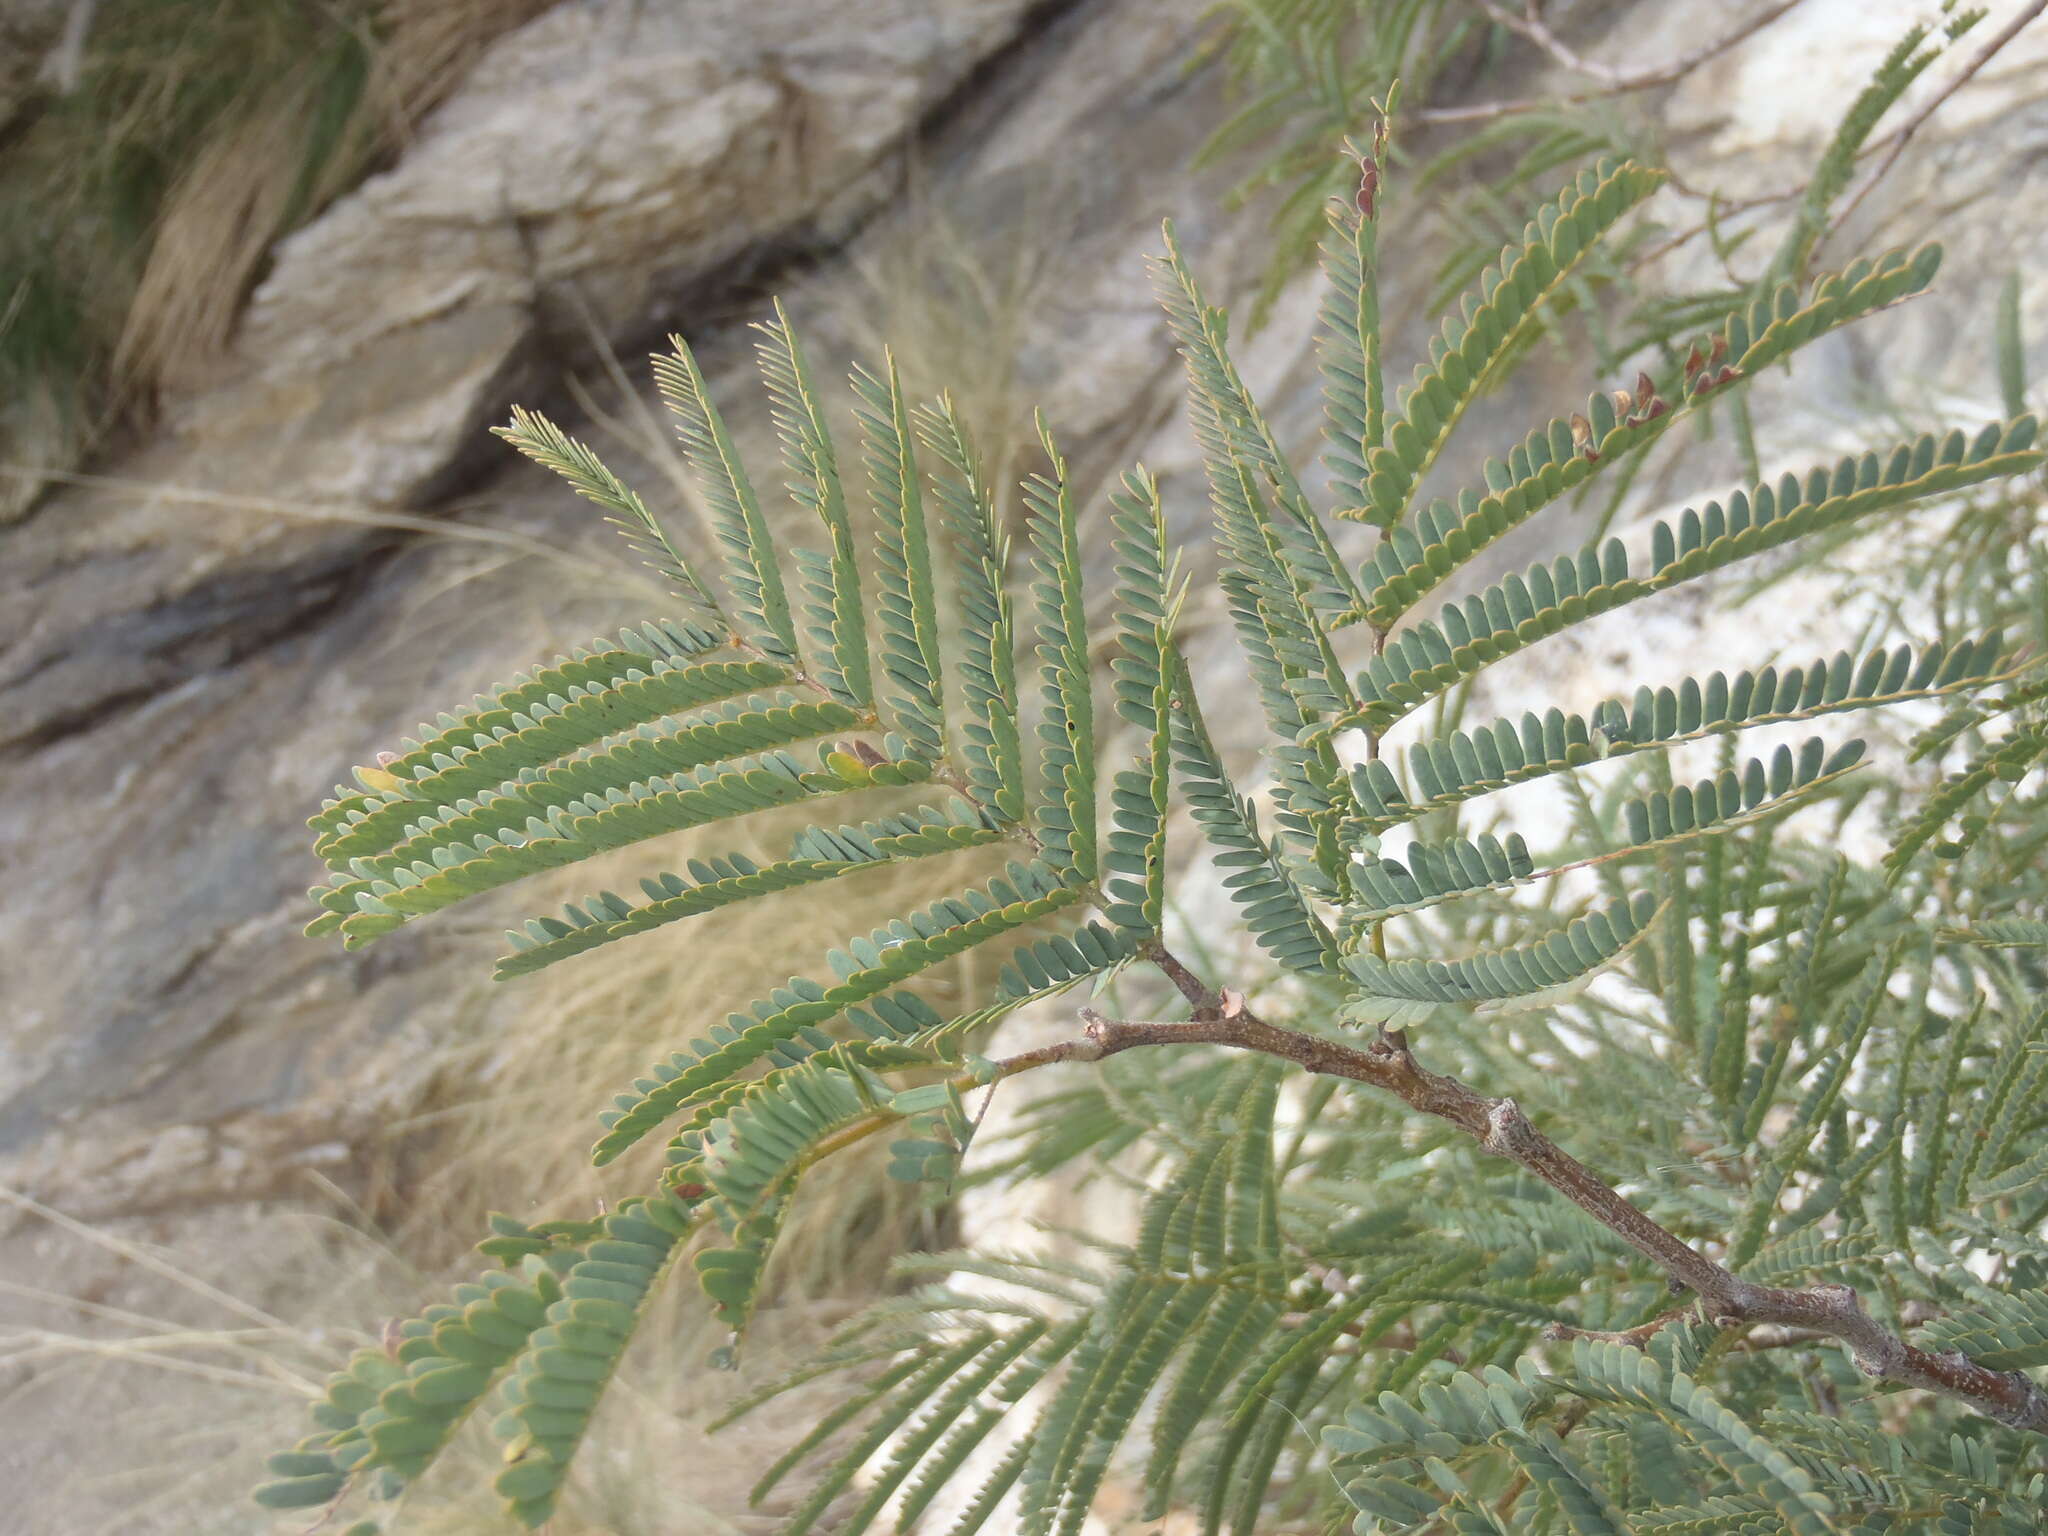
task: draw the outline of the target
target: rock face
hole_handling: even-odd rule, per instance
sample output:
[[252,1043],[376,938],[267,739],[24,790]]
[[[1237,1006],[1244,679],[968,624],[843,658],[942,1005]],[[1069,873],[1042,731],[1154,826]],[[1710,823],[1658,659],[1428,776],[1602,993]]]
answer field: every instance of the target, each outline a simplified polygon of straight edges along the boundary
[[512,388],[601,337],[647,329],[762,251],[829,248],[886,198],[894,181],[883,162],[977,67],[1018,35],[1026,0],[978,0],[935,7],[901,0],[824,9],[800,2],[649,6],[628,0],[572,0],[498,41],[396,165],[278,246],[274,270],[252,298],[235,351],[236,378],[193,399],[177,423],[261,483],[290,483],[306,499],[402,506],[423,498],[454,467],[474,463],[479,426],[499,412]]
[[[356,956],[304,941],[305,819],[324,788],[433,711],[594,632],[660,611],[583,508],[482,434],[512,400],[559,400],[565,375],[676,325],[699,345],[721,397],[755,399],[743,330],[770,275],[827,372],[891,334],[920,390],[954,382],[981,407],[1000,448],[1042,400],[1084,479],[1142,458],[1165,479],[1177,528],[1203,520],[1201,474],[1179,414],[1179,371],[1142,271],[1167,214],[1216,298],[1240,292],[1263,255],[1257,216],[1225,208],[1222,177],[1191,173],[1188,156],[1228,107],[1185,0],[846,0],[564,1],[496,42],[399,160],[279,246],[222,374],[172,404],[163,433],[0,538],[0,1183],[54,1205],[195,1254],[218,1242],[223,1207],[305,1194],[315,1176],[343,1183],[393,1120],[465,1092],[448,1081],[451,1039],[487,1077],[500,1041],[540,1025],[526,994],[484,984],[496,922],[423,924]],[[1928,136],[1844,239],[1926,229],[1937,205],[1958,261],[1945,294],[1884,323],[1890,376],[1988,397],[1990,293],[2008,264],[2038,273],[2048,233],[1999,209],[2032,200],[2048,119],[2022,53],[1986,83],[2001,115],[1996,154],[1980,135]],[[1673,133],[1797,178],[1830,120],[1763,116],[1768,31],[1671,94]],[[1319,430],[1307,279],[1239,353],[1243,370],[1305,462]],[[1475,436],[1493,441],[1583,395],[1591,381],[1538,369],[1486,407]],[[673,1029],[670,996],[581,1002],[566,1030],[610,1035],[633,1007],[654,1041]],[[1625,62],[1654,62],[1692,47],[1678,7],[1643,7]],[[1849,47],[1814,55],[1805,95],[1845,103],[1875,60]],[[42,1247],[0,1259],[0,1277],[71,1290],[85,1260]],[[1869,369],[1863,340],[1827,352],[1800,383],[1846,393]],[[643,487],[663,484],[659,450],[616,451],[601,423],[582,427]],[[62,1452],[0,1434],[0,1484]],[[75,1528],[81,1507],[44,1492],[27,1528]],[[1194,655],[1231,665],[1212,616],[1195,615]],[[1881,9],[1814,0],[1797,14],[1831,25]],[[735,409],[744,449],[772,453],[758,409]],[[1431,269],[1419,234],[1396,257],[1420,281]],[[1568,666],[1596,698],[1609,679]],[[630,427],[644,401],[605,407]]]

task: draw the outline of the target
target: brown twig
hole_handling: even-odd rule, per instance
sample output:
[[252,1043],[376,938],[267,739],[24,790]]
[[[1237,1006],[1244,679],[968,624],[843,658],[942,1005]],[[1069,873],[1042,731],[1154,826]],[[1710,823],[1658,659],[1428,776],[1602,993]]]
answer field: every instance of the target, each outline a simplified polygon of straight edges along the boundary
[[1456,1079],[1422,1068],[1399,1032],[1386,1032],[1366,1047],[1271,1025],[1251,1010],[1237,992],[1212,990],[1156,942],[1148,950],[1202,1016],[1183,1022],[1120,1020],[1083,1008],[1084,1037],[1031,1051],[998,1064],[1002,1076],[1062,1061],[1099,1060],[1133,1049],[1158,1046],[1218,1045],[1288,1060],[1311,1072],[1356,1081],[1392,1094],[1412,1108],[1458,1126],[1488,1151],[1527,1169],[1664,1270],[1677,1287],[1693,1292],[1702,1317],[1724,1328],[1775,1325],[1841,1340],[1863,1374],[1955,1398],[2001,1423],[2048,1434],[2048,1394],[2021,1373],[1991,1370],[1957,1351],[1934,1353],[1910,1345],[1870,1317],[1851,1286],[1825,1283],[1797,1289],[1763,1286],[1737,1276],[1660,1225],[1536,1128],[1512,1098],[1486,1096]]
[[1692,1307],[1681,1307],[1661,1314],[1647,1322],[1625,1330],[1588,1330],[1561,1323],[1552,1323],[1543,1328],[1543,1337],[1557,1342],[1583,1338],[1618,1343],[1637,1348],[1644,1348],[1650,1339],[1666,1327],[1693,1314]]
[[1735,29],[1657,68],[1627,75],[1587,60],[1561,43],[1541,20],[1539,10],[1532,4],[1519,19],[1490,0],[1482,0],[1482,7],[1499,22],[1531,40],[1567,68],[1602,81],[1599,89],[1547,97],[1514,99],[1417,110],[1415,119],[1429,124],[1481,121],[1539,108],[1574,105],[1671,84],[1713,58],[1744,41],[1797,6],[1802,0],[1778,0]]
[[1909,142],[1941,106],[2048,8],[2048,0],[2034,0],[1986,43],[1957,76],[1887,138],[1890,142],[1882,158],[1832,219],[1815,245],[1816,250],[1844,224],[1898,160]]
[[1221,1018],[1222,997],[1203,983],[1159,941],[1155,939],[1142,946],[1140,953],[1163,973],[1190,1004],[1195,1019],[1207,1021]]
[[[1986,44],[1962,71],[1906,122],[1869,142],[1856,153],[1859,161],[1875,156],[1878,162],[1830,221],[1814,245],[1818,251],[1893,168],[1909,142],[1943,104],[1975,76],[2029,24],[2048,9],[2048,0],[2037,0]],[[1804,196],[1805,186],[1787,187],[1738,199],[1724,200],[1710,190],[1695,187],[1667,166],[1670,186],[1681,195],[1710,203],[1713,220],[1721,220]],[[1692,225],[1630,259],[1628,270],[1638,271],[1696,238],[1711,228],[1711,221]]]

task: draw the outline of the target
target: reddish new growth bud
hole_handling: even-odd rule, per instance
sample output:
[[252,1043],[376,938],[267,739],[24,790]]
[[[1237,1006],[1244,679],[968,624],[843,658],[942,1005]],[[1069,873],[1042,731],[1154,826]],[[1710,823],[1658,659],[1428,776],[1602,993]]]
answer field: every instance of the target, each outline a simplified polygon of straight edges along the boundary
[[1696,396],[1721,387],[1744,376],[1742,371],[1731,366],[1723,366],[1717,371],[1707,368],[1691,381],[1689,392]]
[[1714,341],[1706,361],[1709,366],[1718,363],[1728,354],[1728,342],[1725,335],[1717,335]]
[[1647,410],[1656,396],[1654,383],[1647,372],[1639,371],[1634,394],[1634,405],[1638,411]]
[[1628,390],[1618,389],[1610,392],[1609,397],[1618,416],[1625,418],[1631,414],[1634,408],[1633,398]]
[[886,763],[887,759],[869,743],[860,740],[850,739],[840,744],[840,749],[852,756],[866,766],[873,767]]
[[1689,381],[1706,363],[1706,359],[1699,345],[1695,343],[1691,348],[1683,369],[1684,377]]
[[1369,220],[1375,216],[1376,196],[1379,181],[1379,170],[1376,161],[1369,157],[1360,161],[1361,179],[1360,186],[1356,196],[1356,205],[1363,217]]
[[376,755],[376,761],[379,767],[388,768],[399,760],[400,754],[390,750],[380,750]]
[[672,1186],[672,1191],[677,1198],[688,1201],[700,1200],[708,1191],[704,1184],[692,1182],[684,1182]]
[[1575,450],[1582,454],[1590,461],[1597,461],[1598,456],[1593,447],[1593,429],[1589,420],[1583,415],[1574,413],[1569,420]]

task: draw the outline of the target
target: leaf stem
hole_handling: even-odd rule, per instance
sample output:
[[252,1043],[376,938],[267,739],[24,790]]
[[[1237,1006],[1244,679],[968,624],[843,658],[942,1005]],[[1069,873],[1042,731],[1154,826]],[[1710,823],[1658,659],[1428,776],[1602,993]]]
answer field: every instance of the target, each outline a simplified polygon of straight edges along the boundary
[[1512,1097],[1492,1097],[1420,1065],[1400,1032],[1385,1032],[1364,1047],[1270,1024],[1251,1010],[1236,991],[1212,989],[1155,940],[1145,950],[1196,1008],[1196,1018],[1178,1022],[1121,1020],[1083,1008],[1084,1037],[1048,1045],[998,1063],[1001,1076],[1063,1061],[1094,1061],[1141,1047],[1218,1045],[1288,1060],[1308,1071],[1359,1082],[1392,1094],[1410,1107],[1458,1126],[1487,1151],[1518,1164],[1578,1206],[1663,1270],[1677,1290],[1694,1292],[1701,1317],[1721,1327],[1772,1325],[1841,1340],[1864,1375],[1954,1398],[2006,1425],[2048,1435],[2048,1394],[2020,1372],[2001,1372],[1978,1364],[1959,1351],[1929,1352],[1907,1343],[1868,1315],[1852,1287],[1828,1282],[1791,1290],[1745,1281],[1662,1226],[1534,1126]]

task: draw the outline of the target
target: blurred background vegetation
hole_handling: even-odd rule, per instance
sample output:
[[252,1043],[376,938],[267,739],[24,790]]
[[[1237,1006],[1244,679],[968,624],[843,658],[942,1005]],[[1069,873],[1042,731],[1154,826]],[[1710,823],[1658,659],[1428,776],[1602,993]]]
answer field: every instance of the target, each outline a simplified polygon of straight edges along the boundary
[[[73,468],[113,430],[145,425],[166,380],[204,379],[276,243],[397,152],[422,116],[448,93],[487,43],[543,9],[541,0],[104,0],[69,8],[64,32],[35,75],[0,95],[0,423],[0,456],[15,465]],[[36,480],[17,479],[13,503],[35,492]],[[34,57],[24,48],[13,65],[17,76]]]
[[[1200,520],[1200,480],[1178,419],[1178,377],[1136,264],[1168,212],[1237,312],[1248,372],[1305,462],[1315,436],[1308,270],[1325,200],[1357,186],[1342,144],[1367,140],[1396,75],[1402,82],[1389,198],[1408,313],[1429,314],[1459,291],[1538,197],[1601,153],[1672,165],[1675,183],[1615,256],[1582,268],[1527,381],[1487,407],[1501,440],[1707,324],[1761,279],[1942,231],[1952,247],[1950,291],[1899,335],[1901,396],[1877,396],[1854,350],[1683,437],[1548,536],[1557,545],[1657,507],[1672,486],[1862,446],[1958,401],[1983,415],[2020,408],[2048,231],[1996,213],[2029,197],[2042,127],[2038,5],[1861,7],[1817,0],[1706,7],[1485,0],[1094,0],[1073,4],[704,6],[702,56],[620,0],[78,0],[1,8],[0,261],[0,562],[15,569],[0,626],[0,702],[18,714],[53,675],[93,704],[6,745],[9,788],[7,938],[42,955],[0,1017],[17,1055],[0,1124],[17,1218],[0,1273],[0,1471],[36,1481],[28,1529],[261,1530],[255,1511],[223,1505],[218,1459],[253,1458],[336,1363],[461,1259],[483,1213],[631,1188],[587,1169],[591,1112],[678,1035],[677,1011],[722,1016],[840,934],[847,899],[914,905],[920,876],[704,923],[681,950],[657,940],[500,992],[482,982],[488,923],[368,959],[301,956],[302,821],[324,785],[437,706],[645,607],[633,573],[553,490],[511,468],[462,469],[447,488],[352,503],[225,455],[205,412],[245,370],[250,297],[285,266],[280,241],[365,216],[366,178],[515,144],[461,126],[541,110],[586,53],[593,76],[633,55],[620,30],[653,25],[674,83],[672,112],[545,125],[592,162],[632,147],[667,170],[614,205],[598,175],[555,208],[507,215],[532,276],[516,346],[481,370],[489,415],[517,397],[562,403],[687,525],[693,504],[633,356],[674,325],[734,376],[747,360],[740,327],[775,287],[833,362],[892,345],[915,388],[953,387],[999,464],[1026,466],[1031,405],[1044,403],[1098,477],[1140,454],[1164,473],[1182,527]],[[743,1491],[788,1439],[769,1424],[703,1447],[698,1430],[733,1388],[701,1366],[716,1341],[680,1316],[643,1359],[560,1531],[769,1531]],[[931,1208],[849,1159],[799,1212],[754,1370],[765,1371],[892,1286],[888,1256],[978,1235],[1021,1242],[1027,1215],[1113,1231],[1143,1160],[1111,1166],[1032,1213],[997,1189]],[[2037,488],[1964,504],[1878,567],[1849,566],[1864,643],[2006,625],[2048,644]],[[1157,1106],[1112,1073],[1104,1090],[1042,1110],[1003,1156],[1037,1168],[1136,1142]],[[2044,819],[2012,796],[1960,846],[1953,878],[1996,913],[2038,902]],[[309,419],[385,389],[372,340],[283,333],[322,367],[318,396],[279,407]],[[728,212],[694,176],[721,155],[744,177],[794,159],[794,210]],[[902,118],[842,165],[825,102],[896,91]],[[1853,834],[1849,802],[1832,837],[1730,845],[1753,891]],[[1762,643],[1805,653],[1798,571],[1782,571]],[[456,1488],[415,1510],[419,1531],[480,1531],[487,1504]],[[1897,776],[1869,790],[1868,824],[1939,768],[1899,742]],[[768,104],[729,140],[687,114],[749,89]],[[605,217],[642,239],[625,257],[585,260],[570,233]],[[1493,940],[1550,916],[1502,908],[1472,919]],[[1590,703],[1609,675],[1591,653],[1560,664]],[[1195,655],[1217,657],[1215,614],[1194,614]],[[1599,807],[1585,805],[1559,841],[1598,839]],[[729,247],[701,234],[698,217],[746,225]],[[388,286],[402,288],[414,252],[395,240]]]

